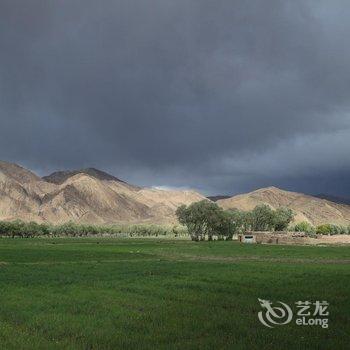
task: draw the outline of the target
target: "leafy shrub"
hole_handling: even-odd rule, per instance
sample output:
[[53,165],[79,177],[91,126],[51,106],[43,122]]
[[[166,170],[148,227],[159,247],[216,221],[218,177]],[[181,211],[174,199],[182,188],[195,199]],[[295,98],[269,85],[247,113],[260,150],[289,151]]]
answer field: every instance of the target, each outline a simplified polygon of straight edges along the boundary
[[343,234],[347,234],[349,233],[347,228],[343,226],[340,226],[332,224],[322,224],[324,225],[319,225],[316,230],[316,234],[329,235]]
[[312,234],[317,232],[316,231],[316,230],[314,226],[313,226],[309,223],[305,221],[296,224],[293,229],[296,232],[303,232]]

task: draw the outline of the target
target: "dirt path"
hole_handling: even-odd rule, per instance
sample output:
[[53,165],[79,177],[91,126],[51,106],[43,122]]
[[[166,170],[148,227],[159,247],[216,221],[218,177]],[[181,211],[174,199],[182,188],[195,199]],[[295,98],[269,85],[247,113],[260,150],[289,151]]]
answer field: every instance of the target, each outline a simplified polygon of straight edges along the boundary
[[83,264],[99,264],[125,262],[156,261],[162,261],[166,260],[171,261],[179,261],[183,262],[187,261],[196,262],[194,261],[203,262],[220,262],[224,263],[247,262],[264,262],[277,263],[300,264],[336,264],[345,265],[350,264],[350,259],[330,259],[308,258],[281,258],[254,256],[233,256],[229,257],[221,256],[199,255],[185,254],[161,253],[157,252],[157,254],[152,254],[148,257],[144,257],[125,259],[102,259],[88,260],[82,259],[71,261],[51,261],[17,262],[12,262],[0,261],[0,268],[10,265],[60,265]]
[[228,257],[206,256],[202,256],[186,254],[181,254],[177,255],[162,255],[166,258],[181,261],[192,260],[190,261],[225,262],[268,262],[300,263],[307,263],[330,264],[350,264],[350,259],[324,259],[302,258],[283,258],[263,257],[259,257],[255,256],[249,257],[242,256],[238,257]]

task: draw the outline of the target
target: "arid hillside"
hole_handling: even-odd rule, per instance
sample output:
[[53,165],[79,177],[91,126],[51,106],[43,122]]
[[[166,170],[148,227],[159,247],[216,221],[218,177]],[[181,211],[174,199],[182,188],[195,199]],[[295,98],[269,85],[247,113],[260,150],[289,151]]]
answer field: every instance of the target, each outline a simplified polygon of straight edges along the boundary
[[296,215],[294,221],[297,222],[306,221],[314,225],[317,225],[325,223],[331,223],[343,225],[350,225],[350,205],[340,204],[323,199],[299,193],[282,190],[275,187],[267,187],[248,193],[234,196],[230,198],[217,201],[218,205],[226,209],[235,208],[242,210],[250,210],[259,204],[266,204],[275,209],[282,206],[292,209]]
[[[176,223],[175,210],[182,204],[188,204],[205,199],[199,192],[186,190],[162,190],[154,188],[143,188],[129,184],[111,175],[99,170],[91,168],[71,171],[57,172],[45,177],[41,178],[32,172],[15,164],[0,161],[0,220],[10,220],[19,219],[27,221],[62,223],[69,221],[100,224],[119,223]],[[291,208],[296,213],[295,222],[307,221],[315,225],[330,223],[346,225],[350,224],[350,206],[315,197],[293,192],[285,191],[274,187],[270,187],[216,201],[219,205],[226,209],[233,208],[244,210],[252,210],[256,205],[264,203],[274,208],[283,206]]]
[[59,223],[71,221],[86,223],[114,223],[129,222],[176,223],[175,210],[180,204],[188,204],[206,198],[195,191],[165,191],[157,189],[143,188],[128,184],[109,174],[93,168],[66,172],[57,172],[42,178],[27,170],[17,165],[5,162],[0,162],[0,220],[7,220],[20,219],[28,221]]

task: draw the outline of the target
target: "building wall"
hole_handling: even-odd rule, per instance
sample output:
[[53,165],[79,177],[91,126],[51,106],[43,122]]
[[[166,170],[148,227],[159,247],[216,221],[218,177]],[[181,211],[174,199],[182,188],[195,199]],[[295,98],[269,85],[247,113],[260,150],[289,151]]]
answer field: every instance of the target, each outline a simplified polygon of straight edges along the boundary
[[246,244],[244,236],[254,236],[253,243],[276,244],[305,244],[311,239],[303,233],[297,232],[246,232],[245,234],[239,235],[239,241]]

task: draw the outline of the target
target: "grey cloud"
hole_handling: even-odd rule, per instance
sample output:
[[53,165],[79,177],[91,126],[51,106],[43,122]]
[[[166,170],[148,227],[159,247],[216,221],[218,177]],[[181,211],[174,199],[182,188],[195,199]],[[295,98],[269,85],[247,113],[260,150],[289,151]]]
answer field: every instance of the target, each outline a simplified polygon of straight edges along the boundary
[[[19,162],[42,173],[61,168],[100,167],[128,180],[147,185],[195,187],[208,193],[232,193],[272,184],[309,192],[318,191],[350,195],[349,183],[345,180],[350,171],[348,158],[343,150],[349,147],[349,107],[350,81],[349,76],[350,48],[347,41],[350,31],[350,5],[344,1],[229,1],[189,0],[117,1],[67,0],[57,1],[35,0],[0,0],[0,158]],[[312,163],[297,144],[298,140],[309,140],[305,148],[312,151]],[[342,186],[332,186],[332,181],[342,182]]]

